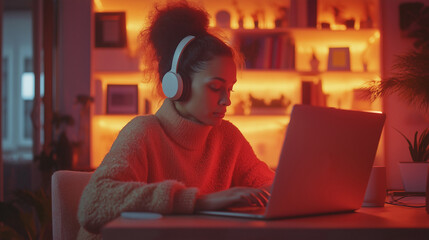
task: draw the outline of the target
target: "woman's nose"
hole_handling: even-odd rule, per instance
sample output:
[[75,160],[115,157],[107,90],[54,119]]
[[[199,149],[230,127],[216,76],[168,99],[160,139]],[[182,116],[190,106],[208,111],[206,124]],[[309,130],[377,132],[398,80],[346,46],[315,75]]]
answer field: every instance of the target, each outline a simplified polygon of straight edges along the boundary
[[224,91],[222,94],[221,99],[220,97],[219,103],[220,105],[227,106],[231,105],[230,96],[229,92]]

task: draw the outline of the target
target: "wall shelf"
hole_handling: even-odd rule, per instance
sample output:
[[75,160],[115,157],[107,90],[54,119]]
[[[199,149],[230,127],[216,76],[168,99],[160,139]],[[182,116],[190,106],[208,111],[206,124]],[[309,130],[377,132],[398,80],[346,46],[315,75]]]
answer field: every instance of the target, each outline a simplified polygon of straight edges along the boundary
[[[257,155],[271,166],[275,167],[284,137],[285,130],[289,121],[289,115],[293,105],[301,103],[304,96],[308,95],[303,86],[309,82],[315,83],[316,95],[323,97],[319,104],[331,107],[361,110],[381,110],[381,101],[372,103],[358,95],[368,80],[380,80],[380,30],[376,28],[368,28],[339,30],[291,27],[284,28],[230,29],[221,29],[213,27],[217,24],[211,19],[210,25],[238,50],[243,44],[252,45],[254,40],[256,46],[250,56],[254,57],[248,66],[253,66],[254,68],[239,69],[237,73],[237,83],[231,96],[232,103],[225,118],[236,125],[251,144]],[[137,59],[131,50],[106,51],[102,49],[96,49],[94,55],[98,63],[93,74],[93,80],[100,80],[102,87],[100,101],[104,101],[105,95],[104,89],[106,84],[126,83],[139,84],[139,93],[154,104],[160,102],[152,99],[153,85],[144,82],[143,75],[138,69]],[[103,141],[103,148],[97,143],[97,156],[93,155],[93,167],[102,160],[103,152],[108,150],[121,126],[125,125],[133,116],[112,116],[101,113],[93,116],[93,139]],[[266,104],[282,96],[290,102],[284,114],[250,115],[251,104],[250,95],[255,98],[264,100]],[[328,71],[329,48],[349,47],[349,53],[350,71]],[[231,11],[231,26],[238,27],[234,9],[230,2],[216,2],[203,0],[204,6],[213,17],[221,6]],[[318,8],[319,25],[321,21],[333,23],[327,17],[331,11]],[[358,3],[348,1],[345,7],[352,12],[359,11]],[[312,71],[310,62],[314,54],[319,61],[318,71]],[[260,1],[241,3],[244,9],[260,6]],[[275,10],[265,9],[267,14],[274,20]],[[137,12],[133,9],[126,11],[141,17],[141,12]],[[153,105],[151,109],[152,114],[158,109],[159,105]],[[275,1],[276,3],[289,5],[289,1]],[[137,32],[137,24],[129,26]],[[109,124],[102,123],[112,123],[113,132],[109,130]],[[328,3],[320,1],[320,6]],[[234,115],[234,113],[244,113],[244,115]],[[274,26],[269,23],[261,26]],[[375,21],[372,26],[379,26]],[[245,27],[252,25],[244,23]],[[138,113],[144,113],[143,108]]]
[[341,44],[347,45],[351,43],[364,43],[370,41],[371,37],[377,38],[381,37],[378,29],[364,29],[356,30],[352,29],[346,30],[313,29],[307,28],[295,28],[290,30],[290,32],[293,36],[297,44],[298,43],[315,43],[320,44],[343,45]]

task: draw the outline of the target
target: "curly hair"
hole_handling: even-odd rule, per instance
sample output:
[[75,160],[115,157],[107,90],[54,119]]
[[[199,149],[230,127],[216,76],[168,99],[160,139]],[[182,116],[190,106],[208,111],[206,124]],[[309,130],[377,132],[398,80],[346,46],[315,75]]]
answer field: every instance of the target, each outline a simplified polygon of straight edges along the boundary
[[196,37],[185,49],[182,53],[177,71],[181,76],[185,84],[184,95],[178,100],[185,100],[189,98],[191,77],[193,73],[203,70],[206,62],[217,56],[225,56],[235,58],[235,51],[218,37],[209,32],[209,15],[204,9],[191,5],[185,1],[179,1],[181,2],[169,3],[164,7],[157,6],[150,17],[150,26],[139,34],[142,41],[142,57],[145,67],[145,74],[149,74],[152,79],[156,79],[156,84],[158,93],[162,92],[160,87],[162,76],[171,69],[172,59],[176,48],[179,42],[186,36],[191,35]]

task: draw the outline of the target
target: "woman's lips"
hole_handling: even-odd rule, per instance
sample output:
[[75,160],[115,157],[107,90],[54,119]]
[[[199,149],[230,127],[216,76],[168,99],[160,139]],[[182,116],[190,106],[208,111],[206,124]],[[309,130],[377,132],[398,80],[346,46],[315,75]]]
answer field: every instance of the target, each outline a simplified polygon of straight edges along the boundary
[[213,113],[214,117],[219,118],[223,118],[225,116],[225,112],[215,112]]

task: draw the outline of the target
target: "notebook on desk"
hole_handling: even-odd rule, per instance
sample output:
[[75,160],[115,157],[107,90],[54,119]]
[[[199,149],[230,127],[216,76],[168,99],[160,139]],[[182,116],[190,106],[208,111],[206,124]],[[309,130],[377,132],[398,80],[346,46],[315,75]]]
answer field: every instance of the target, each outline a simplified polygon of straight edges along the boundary
[[260,213],[240,211],[200,211],[201,214],[269,219],[351,211],[359,209],[363,201],[385,119],[385,115],[381,113],[354,111],[310,106],[306,105],[295,105],[292,111],[290,120],[287,130],[271,190],[271,196],[265,208],[260,210]]

